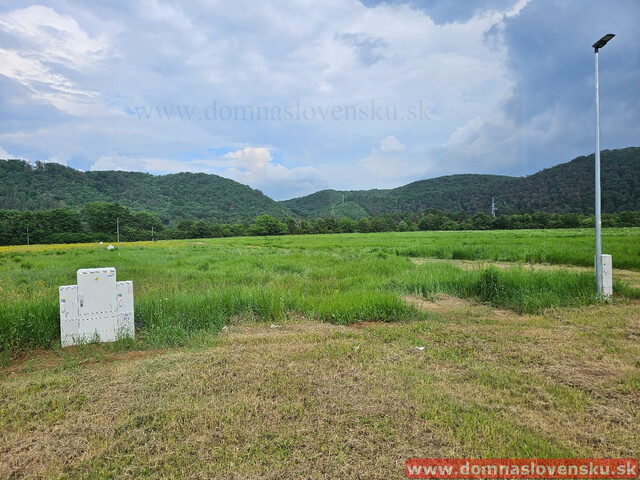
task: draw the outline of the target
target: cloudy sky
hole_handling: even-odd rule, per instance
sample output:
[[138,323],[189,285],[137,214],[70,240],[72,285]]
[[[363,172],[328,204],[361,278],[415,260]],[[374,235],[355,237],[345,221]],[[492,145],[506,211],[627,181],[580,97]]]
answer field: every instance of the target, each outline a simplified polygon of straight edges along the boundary
[[258,188],[275,199],[286,199],[326,188],[345,189],[392,188],[420,179],[458,173],[525,175],[594,151],[594,57],[591,45],[606,32],[617,35],[600,53],[601,148],[640,146],[640,0],[388,0],[277,0],[260,2],[247,0],[108,0],[82,1],[48,0],[37,2],[10,0],[0,3],[0,157],[57,162],[82,170],[134,170],[160,174],[184,171],[215,173]]

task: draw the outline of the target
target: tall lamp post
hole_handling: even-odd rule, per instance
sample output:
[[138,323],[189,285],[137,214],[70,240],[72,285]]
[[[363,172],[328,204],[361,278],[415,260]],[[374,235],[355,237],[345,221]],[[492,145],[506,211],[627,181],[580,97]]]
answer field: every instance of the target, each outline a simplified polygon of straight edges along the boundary
[[601,236],[601,198],[600,175],[600,150],[599,127],[599,87],[598,64],[598,50],[604,46],[616,35],[612,34],[607,34],[592,45],[595,55],[595,99],[596,121],[596,138],[595,161],[595,225],[596,247],[595,262],[596,284],[596,291],[598,296],[603,295],[603,266]]

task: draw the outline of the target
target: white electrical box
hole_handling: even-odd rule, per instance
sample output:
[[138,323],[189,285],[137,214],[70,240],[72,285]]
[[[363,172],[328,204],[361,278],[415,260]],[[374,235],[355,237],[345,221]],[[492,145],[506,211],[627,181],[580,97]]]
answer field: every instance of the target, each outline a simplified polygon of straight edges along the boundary
[[609,254],[602,254],[603,272],[603,277],[602,281],[603,289],[603,295],[609,297],[613,294],[612,269],[612,256]]
[[59,287],[60,325],[61,331],[61,343],[63,347],[91,341],[97,339],[101,342],[111,342],[123,337],[135,337],[133,298],[133,286],[132,281],[125,281],[117,282],[115,267],[106,268],[80,269],[77,273],[77,285],[63,286]]

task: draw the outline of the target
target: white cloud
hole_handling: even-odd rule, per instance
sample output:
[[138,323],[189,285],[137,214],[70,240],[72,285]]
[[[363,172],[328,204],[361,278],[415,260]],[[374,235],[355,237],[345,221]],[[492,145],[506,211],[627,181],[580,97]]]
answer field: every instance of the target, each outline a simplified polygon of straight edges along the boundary
[[391,136],[386,137],[380,141],[380,150],[384,152],[402,151],[406,149],[405,145],[398,141],[398,140],[395,136],[391,135]]
[[77,115],[91,114],[91,107],[96,104],[100,94],[90,89],[82,88],[67,75],[59,72],[59,67],[79,72],[91,68],[95,62],[102,58],[107,47],[106,41],[101,38],[92,38],[80,27],[76,20],[67,15],[61,15],[51,8],[39,5],[35,5],[23,9],[0,13],[0,30],[20,41],[20,48],[0,48],[0,74],[16,81],[28,88],[34,100],[52,104],[61,111]]
[[60,74],[54,73],[40,61],[35,59],[21,56],[13,51],[0,48],[0,74],[17,81],[31,90],[33,100],[40,100],[53,105],[61,111],[73,114],[89,114],[91,107],[98,97],[97,92],[81,90],[76,84]]
[[33,5],[23,9],[15,10],[0,15],[0,29],[20,39],[22,52],[32,58],[36,58],[41,61],[58,63],[75,70],[91,66],[93,62],[101,58],[107,46],[105,38],[92,38],[83,30],[75,19],[68,15],[61,15],[53,9],[42,5]]
[[[11,146],[12,153],[37,158],[56,158],[76,168],[143,170],[153,172],[200,171],[225,175],[281,198],[326,187],[361,188],[392,186],[429,175],[515,169],[523,154],[522,142],[544,144],[546,150],[570,140],[572,148],[585,142],[576,134],[565,135],[577,109],[545,109],[526,125],[503,109],[504,103],[519,86],[511,55],[517,40],[526,55],[530,37],[543,26],[553,26],[552,16],[543,12],[522,23],[539,1],[515,0],[501,10],[487,6],[449,23],[435,23],[429,15],[430,7],[414,8],[410,2],[382,2],[370,8],[355,0],[239,2],[174,2],[147,0],[136,2],[72,2],[47,0],[26,8],[0,7],[0,88],[12,94],[0,96],[0,111],[5,113],[0,143]],[[258,107],[303,105],[321,109],[385,105],[394,111],[393,118],[337,119],[316,114],[314,120],[203,120],[205,108],[216,101],[218,105]],[[140,119],[133,113],[136,106],[194,106],[192,119]],[[421,103],[428,107],[429,119],[410,120],[406,110]],[[633,83],[626,61],[615,77]],[[572,73],[556,80],[581,88]],[[619,104],[633,105],[636,97],[620,95]],[[519,38],[511,40],[508,27],[517,23]],[[553,64],[557,54],[539,57],[541,62]],[[631,26],[635,16],[626,15]],[[592,22],[594,13],[584,13]]]
[[[360,188],[393,188],[407,183],[417,175],[419,176],[426,171],[424,160],[412,153],[406,151],[406,147],[395,136],[391,135],[380,140],[378,146],[371,149],[370,155],[358,161],[347,177],[363,179],[370,185]],[[357,181],[353,183],[361,183]]]
[[269,149],[262,147],[246,147],[239,150],[225,154],[224,158],[231,160],[231,164],[236,167],[250,171],[263,170],[272,160]]
[[153,163],[148,159],[136,159],[115,155],[109,155],[107,156],[100,156],[98,160],[90,167],[90,171],[105,171],[109,170],[124,171],[145,171]]
[[8,152],[3,148],[0,145],[0,159],[13,159],[20,158]]
[[288,168],[280,164],[274,163],[269,149],[262,147],[246,147],[223,156],[230,161],[228,167],[222,174],[243,183],[259,188],[269,195],[277,199],[308,193],[327,186],[318,177],[318,169],[314,167],[300,167]]
[[483,117],[476,117],[453,131],[450,135],[448,141],[434,150],[431,155],[439,160],[430,165],[426,175],[435,176],[462,173],[478,173],[516,175],[522,175],[522,128],[516,115],[507,115],[505,105],[518,99],[511,97]]
[[[127,94],[124,106],[147,105],[194,105],[201,108],[192,121],[126,118],[112,113],[74,130],[69,123],[59,135],[49,134],[44,144],[37,134],[32,138],[56,157],[65,159],[63,141],[74,155],[92,159],[84,168],[138,170],[162,173],[181,171],[200,171],[224,175],[283,199],[340,183],[369,187],[395,186],[425,172],[424,159],[417,159],[415,152],[425,150],[423,143],[444,141],[453,127],[483,113],[511,83],[502,66],[504,51],[483,44],[483,35],[500,17],[476,16],[467,22],[437,25],[423,12],[405,5],[381,4],[371,9],[353,0],[332,0],[325,2],[253,4],[249,10],[225,3],[209,4],[187,10],[155,0],[128,7],[128,17],[116,17],[119,27],[85,30],[87,11],[75,18],[73,11],[62,12],[49,7],[31,7],[4,14],[0,27],[12,32],[21,27],[22,49],[6,49],[10,58],[5,67],[10,77],[33,89],[33,97],[50,102],[63,111],[80,114],[82,105],[100,104],[108,91]],[[337,120],[316,115],[313,121],[267,122],[232,121],[199,122],[195,119],[212,100],[229,105],[304,105],[319,109],[382,105],[393,110],[393,118],[371,119]],[[180,157],[183,152],[197,151],[205,145],[236,148],[225,156],[209,157],[203,155]],[[429,106],[430,120],[403,121],[407,108],[423,102]],[[72,69],[88,68],[107,74],[70,78],[56,63]],[[52,30],[65,41],[45,45]],[[106,68],[118,72],[116,84],[111,83]],[[403,142],[389,132],[402,131]],[[271,156],[274,151],[282,152],[277,161]],[[274,145],[269,147],[236,145]]]
[[409,173],[412,169],[412,165],[405,157],[395,154],[389,154],[378,149],[372,149],[371,155],[359,161],[357,166],[361,173],[361,175],[365,175],[376,187],[398,186],[398,181],[406,178]]
[[[368,105],[371,101],[397,109],[399,118],[408,106],[423,100],[434,110],[434,121],[429,125],[432,141],[445,138],[452,125],[479,113],[496,98],[483,88],[489,82],[495,92],[510,84],[501,65],[504,52],[483,46],[483,35],[498,19],[478,16],[463,24],[436,25],[425,13],[405,5],[382,4],[370,9],[354,0],[296,3],[283,2],[252,4],[250,9],[218,2],[185,10],[156,0],[147,0],[144,4],[130,6],[121,17],[116,7],[100,9],[105,26],[95,21],[84,7],[75,11],[36,6],[1,14],[0,28],[20,38],[20,48],[6,48],[5,74],[32,89],[34,98],[52,103],[59,109],[74,114],[91,115],[92,105],[100,104],[114,90],[109,102],[122,102],[117,95],[123,95],[129,105],[208,105],[213,99],[233,105],[291,105],[298,101],[305,105],[323,107]],[[304,122],[250,124],[230,121],[213,124],[190,123],[192,129],[213,131],[230,140],[227,146],[245,142],[275,145],[287,159],[299,157],[305,149],[316,163],[328,161],[323,150],[328,141],[338,144],[360,136],[361,148],[400,122],[400,118],[372,122],[319,120],[317,115],[312,132]],[[166,141],[182,142],[184,129],[171,122],[138,122],[138,130],[147,130],[146,137],[162,136]],[[408,143],[424,142],[425,122],[416,121],[403,124],[403,140]],[[110,114],[104,119],[114,139],[126,134],[131,124]],[[147,158],[162,157],[161,149],[149,144],[142,146]],[[75,71],[96,70],[92,76],[70,76],[56,64]],[[334,161],[354,165],[359,157],[346,155]],[[93,157],[110,156],[109,152],[93,150]]]

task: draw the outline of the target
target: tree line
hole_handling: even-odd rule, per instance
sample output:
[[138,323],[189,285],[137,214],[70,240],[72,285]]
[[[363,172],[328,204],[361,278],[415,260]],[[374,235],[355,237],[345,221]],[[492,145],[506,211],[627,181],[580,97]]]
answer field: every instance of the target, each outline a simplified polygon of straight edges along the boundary
[[[291,217],[280,219],[267,214],[257,216],[252,223],[218,224],[209,224],[201,220],[182,219],[173,226],[164,225],[156,213],[145,211],[133,211],[117,203],[103,202],[86,203],[81,212],[63,209],[36,211],[0,210],[0,245],[17,245],[29,242],[43,244],[61,243],[116,242],[118,226],[121,241],[136,241],[243,236],[256,236],[302,234],[355,233],[405,231],[542,229],[594,227],[594,217],[573,213],[564,214],[541,212],[492,216],[481,212],[470,216],[463,211],[451,212],[429,209],[416,214],[410,213],[383,214],[358,220],[345,217],[316,218],[311,220]],[[603,227],[640,227],[640,211],[626,211],[612,214],[603,214]]]

